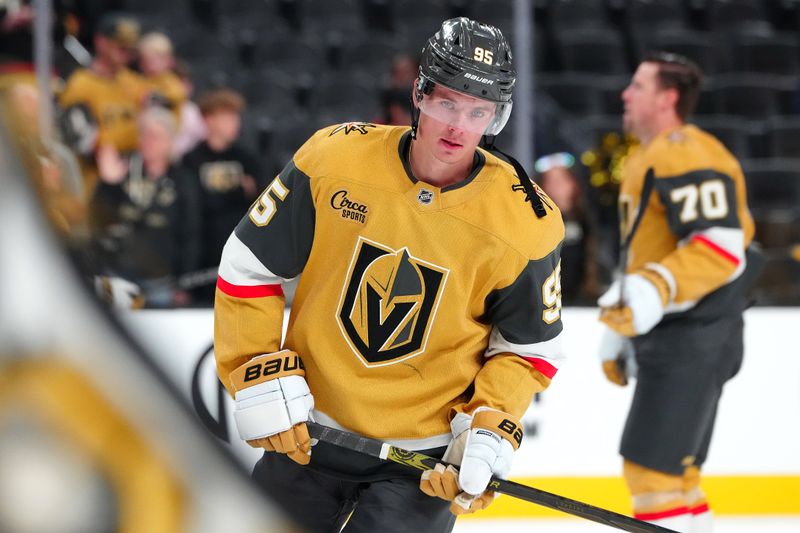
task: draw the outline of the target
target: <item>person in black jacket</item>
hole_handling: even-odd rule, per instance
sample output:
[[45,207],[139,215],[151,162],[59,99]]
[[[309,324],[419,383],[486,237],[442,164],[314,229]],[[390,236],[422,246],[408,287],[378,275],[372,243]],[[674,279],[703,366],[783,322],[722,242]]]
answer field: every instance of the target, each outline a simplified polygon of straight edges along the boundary
[[100,150],[97,157],[100,179],[91,202],[93,231],[104,274],[122,278],[138,284],[142,287],[146,305],[150,307],[169,307],[189,304],[189,295],[177,286],[178,277],[197,270],[200,251],[201,223],[199,188],[191,176],[170,160],[170,151],[176,131],[174,116],[165,109],[151,108],[140,116],[138,150],[127,160],[122,159],[113,147],[107,146]]
[[[183,163],[201,189],[202,216],[204,221],[203,244],[200,261],[200,269],[215,269],[219,264],[222,249],[228,237],[241,218],[241,213],[245,212],[266,185],[266,181],[261,176],[257,158],[250,152],[237,143],[241,127],[241,111],[244,107],[244,100],[237,92],[227,89],[218,89],[202,95],[198,102],[207,130],[207,139],[184,156]],[[213,306],[216,277],[210,276],[207,284],[197,287],[193,293],[195,304]]]

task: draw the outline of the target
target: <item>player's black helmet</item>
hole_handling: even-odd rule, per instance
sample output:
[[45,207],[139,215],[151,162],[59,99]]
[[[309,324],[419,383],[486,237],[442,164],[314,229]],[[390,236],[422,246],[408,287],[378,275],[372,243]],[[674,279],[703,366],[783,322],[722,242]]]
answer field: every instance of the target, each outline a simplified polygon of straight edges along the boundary
[[511,102],[512,91],[516,78],[510,47],[501,32],[495,27],[477,22],[464,17],[460,17],[445,21],[439,31],[429,39],[422,51],[420,66],[420,75],[430,80],[462,93],[499,103]]
[[419,104],[425,94],[430,94],[435,83],[445,87],[498,105],[496,118],[486,131],[486,135],[496,135],[504,126],[510,113],[513,89],[516,79],[510,47],[501,32],[495,27],[462,17],[446,20],[436,34],[429,39],[422,50],[418,83],[415,89],[415,98]]

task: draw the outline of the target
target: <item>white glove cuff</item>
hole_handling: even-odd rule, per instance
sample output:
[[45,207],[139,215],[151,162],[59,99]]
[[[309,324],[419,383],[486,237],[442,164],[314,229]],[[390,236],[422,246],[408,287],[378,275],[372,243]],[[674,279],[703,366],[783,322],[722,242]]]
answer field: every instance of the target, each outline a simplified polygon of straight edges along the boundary
[[472,423],[473,417],[464,413],[458,412],[450,423],[452,433],[454,437],[457,437],[470,428]]
[[456,465],[460,465],[464,454],[464,450],[469,429],[472,421],[472,417],[463,413],[457,413],[450,424],[453,437],[446,450],[442,458],[445,462]]
[[663,317],[664,309],[661,296],[658,289],[653,282],[642,276],[637,274],[629,275],[626,281],[625,294],[626,303],[629,305],[633,314],[633,326],[637,334],[644,334],[651,330],[654,326],[660,322]]

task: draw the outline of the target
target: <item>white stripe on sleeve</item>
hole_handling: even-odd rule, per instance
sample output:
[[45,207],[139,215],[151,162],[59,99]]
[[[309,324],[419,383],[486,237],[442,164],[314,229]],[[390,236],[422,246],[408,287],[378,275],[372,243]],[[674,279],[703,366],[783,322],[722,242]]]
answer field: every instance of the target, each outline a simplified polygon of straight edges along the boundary
[[281,278],[272,273],[233,232],[224,246],[219,271],[219,276],[229,283],[241,286],[251,286],[277,284],[289,281],[291,279]]
[[491,357],[499,353],[512,353],[527,358],[536,358],[543,359],[557,369],[564,359],[561,334],[550,340],[531,344],[517,344],[506,340],[497,328],[493,327],[490,338],[489,345],[485,354],[486,357]]

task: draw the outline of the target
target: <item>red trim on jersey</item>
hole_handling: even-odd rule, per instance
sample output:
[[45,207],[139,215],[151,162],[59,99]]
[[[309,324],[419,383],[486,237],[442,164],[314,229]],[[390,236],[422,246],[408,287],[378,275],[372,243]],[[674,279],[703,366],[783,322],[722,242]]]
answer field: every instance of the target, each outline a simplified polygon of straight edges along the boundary
[[217,284],[217,288],[229,296],[240,298],[256,298],[272,296],[283,296],[282,288],[280,284],[276,284],[249,286],[235,285],[228,282],[218,275]]
[[740,262],[740,259],[707,238],[701,235],[695,235],[692,239],[692,241],[696,241],[701,243],[707,246],[727,260],[738,266]]
[[531,364],[535,369],[548,378],[551,379],[554,377],[558,370],[557,368],[545,360],[540,358],[528,357],[521,357]]
[[649,521],[672,517],[690,513],[688,506],[682,506],[680,507],[657,512],[647,513],[634,513],[634,518],[644,521]]
[[701,513],[709,512],[709,506],[706,502],[697,506],[690,508],[690,510],[691,514],[696,515],[703,514]]
[[33,63],[25,62],[15,62],[9,63],[0,66],[0,74],[12,74],[27,73],[36,74],[35,66]]

